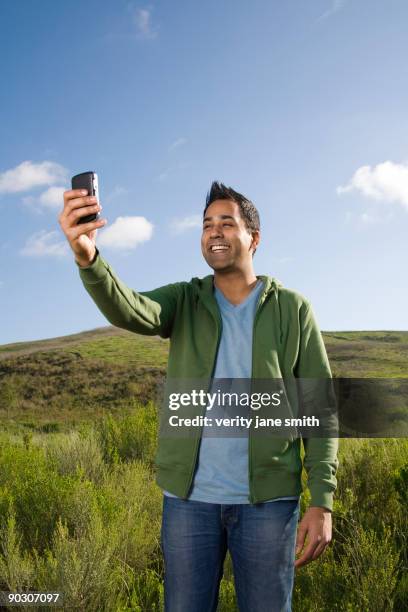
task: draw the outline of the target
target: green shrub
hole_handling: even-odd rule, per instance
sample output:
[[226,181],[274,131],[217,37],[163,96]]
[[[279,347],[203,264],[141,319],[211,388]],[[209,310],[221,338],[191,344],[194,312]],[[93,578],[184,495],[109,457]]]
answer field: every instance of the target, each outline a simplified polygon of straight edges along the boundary
[[[354,440],[342,441],[340,456],[340,468],[338,476],[338,489],[336,493],[336,511],[350,518],[357,520],[367,528],[380,532],[383,524],[388,525],[391,519],[394,524],[401,520],[401,503],[396,493],[395,484],[392,476],[395,471],[408,462],[408,439],[372,439],[370,440]],[[350,491],[352,492],[353,500],[351,504]]]
[[117,546],[116,535],[109,530],[104,525],[98,513],[94,513],[85,533],[80,536],[70,536],[67,527],[58,521],[51,548],[42,556],[36,555],[36,588],[43,591],[63,593],[64,608],[69,609],[92,611],[107,610],[113,609],[114,601],[120,589],[120,574],[117,567],[118,563],[115,555]]
[[[155,483],[151,470],[142,462],[133,461],[105,466],[94,482],[86,478],[85,472],[93,466],[82,459],[89,459],[89,437],[63,436],[60,450],[56,452],[55,437],[49,447],[47,442],[26,449],[21,446],[5,445],[0,452],[0,519],[2,527],[0,543],[0,582],[4,589],[50,590],[63,593],[65,608],[91,611],[114,610],[120,601],[125,605],[133,601],[160,601],[162,564],[159,545],[162,495]],[[91,447],[95,451],[95,437]],[[68,455],[64,459],[64,448]]]
[[88,479],[94,482],[99,482],[103,479],[105,471],[105,466],[101,449],[98,438],[93,430],[84,433],[75,431],[49,439],[49,438],[43,443],[48,455],[55,464],[59,473],[64,476],[74,476],[80,472],[83,478]]
[[[22,544],[24,548],[36,548],[42,551],[51,541],[54,527],[59,516],[64,515],[64,509],[68,507],[70,497],[74,484],[70,479],[61,477],[46,456],[44,450],[38,448],[7,445],[0,449],[0,497],[4,498],[5,490],[12,501],[19,532],[22,536]],[[7,518],[3,515],[2,519]]]
[[[163,562],[160,547],[162,493],[155,483],[152,465],[156,440],[157,422],[156,408],[151,404],[146,407],[137,407],[131,415],[119,418],[109,417],[96,427],[86,426],[81,431],[66,433],[34,433],[24,441],[23,432],[11,434],[0,433],[0,584],[3,589],[55,590],[65,594],[67,609],[128,612],[139,611],[154,612],[163,608]],[[333,542],[319,559],[296,571],[293,604],[293,612],[355,612],[375,610],[404,610],[408,593],[408,583],[404,571],[407,566],[407,516],[408,440],[341,440],[338,484],[333,513]],[[228,554],[220,587],[219,612],[234,612],[237,608],[231,560]],[[302,496],[301,511],[302,515],[310,503],[309,491]]]
[[106,417],[99,423],[98,428],[99,439],[105,461],[112,463],[116,463],[119,459],[127,461],[132,460],[140,460],[150,465],[153,465],[157,442],[157,409],[153,403],[150,403],[145,406],[140,406],[131,414],[120,419],[116,419],[110,415]]
[[157,570],[162,564],[160,549],[160,535],[162,500],[162,493],[155,483],[153,475],[149,469],[141,462],[131,462],[126,464],[116,465],[112,467],[110,474],[100,492],[106,504],[114,503],[115,507],[109,506],[113,528],[117,530],[122,561],[138,573],[150,566]]
[[158,573],[151,569],[147,569],[138,576],[135,582],[135,586],[130,599],[132,612],[144,612],[148,610],[150,612],[161,612],[164,608],[164,591],[163,582]]
[[2,519],[0,533],[0,590],[17,591],[29,588],[35,579],[35,565],[30,554],[26,552],[21,552],[20,539],[17,533],[16,526],[16,520],[14,514],[10,513],[6,520]]
[[339,565],[349,603],[358,610],[380,610],[386,612],[393,610],[394,595],[397,583],[397,577],[399,565],[399,556],[392,538],[392,530],[385,526],[380,537],[372,530],[367,530],[358,525],[350,525],[350,531],[347,535],[347,542],[346,553],[342,558]]

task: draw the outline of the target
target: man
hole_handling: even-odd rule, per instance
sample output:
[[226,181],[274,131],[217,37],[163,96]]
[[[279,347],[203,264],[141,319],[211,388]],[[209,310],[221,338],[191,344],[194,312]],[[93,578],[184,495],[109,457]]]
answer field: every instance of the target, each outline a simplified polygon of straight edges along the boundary
[[[165,609],[170,612],[207,612],[216,610],[224,559],[228,549],[232,558],[238,604],[241,612],[277,612],[290,610],[295,569],[317,558],[331,541],[331,514],[338,464],[336,439],[312,438],[303,440],[311,503],[298,526],[302,463],[300,457],[301,439],[297,437],[275,438],[256,436],[250,427],[246,436],[212,437],[209,427],[205,425],[186,437],[160,436],[156,459],[158,484],[164,491],[162,533],[162,543],[165,565]],[[85,288],[112,324],[139,333],[170,338],[168,380],[190,379],[214,381],[218,379],[245,380],[292,378],[318,379],[330,378],[331,373],[322,339],[308,301],[298,293],[283,288],[275,279],[254,273],[253,256],[260,243],[259,215],[253,203],[233,189],[214,181],[207,197],[203,218],[201,245],[203,256],[215,274],[199,279],[171,284],[146,292],[135,292],[120,281],[95,246],[96,231],[106,223],[105,219],[77,226],[78,217],[100,209],[98,202],[76,190],[64,192],[64,209],[58,219],[74,253]],[[302,555],[295,561],[296,552]]]

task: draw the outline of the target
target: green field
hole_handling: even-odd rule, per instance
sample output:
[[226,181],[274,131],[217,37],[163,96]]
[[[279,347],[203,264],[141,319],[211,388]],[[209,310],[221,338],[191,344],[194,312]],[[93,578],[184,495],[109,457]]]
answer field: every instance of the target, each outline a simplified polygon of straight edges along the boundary
[[[162,561],[159,544],[161,493],[154,481],[154,456],[156,444],[158,404],[166,370],[168,342],[156,337],[139,336],[111,326],[60,338],[0,346],[0,590],[62,591],[66,610],[162,611]],[[408,564],[408,440],[402,439],[340,440],[338,484],[333,516],[334,535],[332,544],[321,558],[296,572],[293,612],[407,610],[408,592],[407,568]],[[408,332],[327,332],[323,335],[335,377],[408,378]],[[219,611],[236,611],[231,563],[228,557],[221,589]],[[308,504],[308,491],[302,497],[302,513]]]

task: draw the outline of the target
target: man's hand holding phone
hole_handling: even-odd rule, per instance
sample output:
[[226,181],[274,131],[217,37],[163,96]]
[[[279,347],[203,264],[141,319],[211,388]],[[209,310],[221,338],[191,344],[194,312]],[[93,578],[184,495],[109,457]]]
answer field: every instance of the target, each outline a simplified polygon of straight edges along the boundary
[[88,191],[83,189],[72,189],[64,192],[64,207],[58,219],[61,227],[74,253],[76,261],[80,267],[88,267],[92,262],[96,253],[96,239],[97,229],[103,227],[108,220],[100,218],[90,222],[78,224],[79,219],[91,213],[98,213],[102,208],[99,203],[96,196],[92,196],[87,195]]

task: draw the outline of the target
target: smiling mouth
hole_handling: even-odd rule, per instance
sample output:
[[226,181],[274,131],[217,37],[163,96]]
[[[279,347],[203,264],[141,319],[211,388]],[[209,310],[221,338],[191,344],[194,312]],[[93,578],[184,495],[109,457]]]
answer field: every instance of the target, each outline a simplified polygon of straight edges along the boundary
[[227,245],[220,244],[218,245],[212,245],[209,249],[211,253],[222,253],[228,251],[230,247]]

